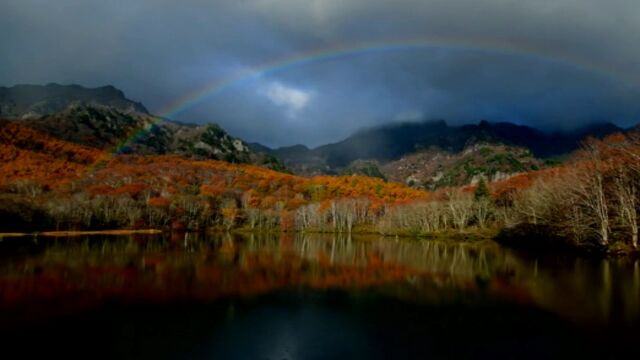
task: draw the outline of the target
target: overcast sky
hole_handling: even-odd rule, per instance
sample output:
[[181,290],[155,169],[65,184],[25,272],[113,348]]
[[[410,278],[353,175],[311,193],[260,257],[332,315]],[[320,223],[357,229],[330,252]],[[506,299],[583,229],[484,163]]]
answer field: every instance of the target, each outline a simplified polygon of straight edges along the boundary
[[[0,85],[8,86],[19,83],[75,83],[87,86],[111,84],[123,90],[129,98],[143,102],[152,112],[159,113],[182,97],[210,84],[237,78],[241,79],[171,116],[177,120],[202,123],[217,122],[234,135],[273,146],[303,143],[312,146],[341,139],[360,128],[396,121],[444,119],[451,123],[476,122],[482,119],[529,124],[547,128],[568,128],[594,121],[611,121],[627,126],[640,120],[640,0],[200,0],[1,0],[0,5]],[[311,59],[259,73],[263,65],[322,49],[358,47],[371,43],[377,50],[345,52],[338,56]],[[421,40],[422,47],[383,46]]]

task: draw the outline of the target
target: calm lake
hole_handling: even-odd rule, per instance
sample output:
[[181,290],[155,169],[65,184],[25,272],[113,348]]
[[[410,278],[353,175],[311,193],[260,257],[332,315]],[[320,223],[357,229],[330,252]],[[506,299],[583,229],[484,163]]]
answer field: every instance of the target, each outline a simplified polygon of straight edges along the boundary
[[5,238],[0,241],[0,340],[3,354],[62,356],[87,358],[338,359],[470,358],[635,358],[640,352],[640,261],[630,259],[606,260],[567,256],[530,255],[503,248],[492,242],[449,242],[371,237],[354,237],[327,235],[183,235],[178,236],[154,235],[62,237],[58,238]]

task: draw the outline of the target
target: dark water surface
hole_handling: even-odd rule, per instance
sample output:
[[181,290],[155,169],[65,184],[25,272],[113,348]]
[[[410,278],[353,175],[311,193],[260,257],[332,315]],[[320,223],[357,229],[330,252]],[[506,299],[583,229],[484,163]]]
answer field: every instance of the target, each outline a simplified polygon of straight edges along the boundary
[[640,354],[640,261],[630,259],[607,260],[562,256],[533,256],[505,249],[492,242],[471,243],[404,240],[390,238],[311,235],[264,236],[217,235],[200,237],[188,234],[174,237],[151,235],[51,238],[6,238],[0,241],[0,340],[5,357],[38,355],[83,358],[342,359],[465,358],[633,358]]

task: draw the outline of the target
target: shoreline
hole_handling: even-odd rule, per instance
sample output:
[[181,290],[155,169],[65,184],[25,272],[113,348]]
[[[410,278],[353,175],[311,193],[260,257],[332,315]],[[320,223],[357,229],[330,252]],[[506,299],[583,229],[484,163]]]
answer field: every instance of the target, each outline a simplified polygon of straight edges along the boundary
[[[183,231],[187,233],[222,234],[236,234],[240,235],[259,234],[269,234],[273,235],[286,234],[319,235],[356,236],[378,236],[390,238],[412,239],[422,241],[428,241],[432,240],[462,242],[470,242],[491,241],[501,246],[515,250],[535,254],[544,253],[571,254],[581,256],[608,258],[614,258],[627,257],[636,258],[640,257],[640,251],[618,243],[612,244],[606,248],[593,249],[576,246],[556,246],[533,244],[527,240],[520,242],[505,242],[501,237],[501,228],[467,229],[463,231],[450,230],[431,233],[412,233],[403,231],[383,233],[378,232],[366,227],[354,229],[350,232],[335,232],[312,229],[289,231],[283,231],[275,229],[267,230],[255,230],[242,227],[228,230],[213,227],[202,231]],[[61,237],[96,236],[157,235],[174,232],[170,230],[154,229],[112,229],[110,230],[39,231],[33,232],[0,232],[0,241],[5,238],[48,237],[52,238]]]
[[120,229],[118,230],[106,230],[84,231],[48,231],[28,233],[14,232],[0,233],[0,238],[17,237],[26,237],[31,236],[35,237],[39,236],[48,237],[62,237],[75,236],[98,235],[111,235],[115,236],[122,235],[145,234],[162,234],[163,230],[155,229],[129,230]]

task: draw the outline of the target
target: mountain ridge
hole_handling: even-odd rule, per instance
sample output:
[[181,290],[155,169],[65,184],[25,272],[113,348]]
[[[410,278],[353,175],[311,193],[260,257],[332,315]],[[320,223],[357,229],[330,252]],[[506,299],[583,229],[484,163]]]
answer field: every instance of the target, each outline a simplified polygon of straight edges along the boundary
[[173,154],[194,159],[209,159],[222,160],[234,163],[251,163],[278,169],[283,168],[272,155],[260,153],[253,153],[241,139],[231,136],[219,126],[213,123],[201,125],[183,123],[158,117],[152,114],[140,103],[128,99],[122,91],[110,85],[94,88],[89,88],[78,85],[61,85],[52,83],[47,85],[17,85],[10,87],[0,87],[0,119],[7,119],[62,140],[110,152],[135,153],[143,155],[156,155]]
[[388,124],[361,130],[340,141],[323,145],[310,149],[303,145],[295,145],[270,149],[274,153],[284,155],[292,149],[323,157],[333,166],[343,166],[356,159],[377,160],[387,161],[396,159],[410,152],[435,147],[448,151],[459,152],[472,142],[487,141],[530,148],[537,157],[546,158],[565,154],[575,149],[581,140],[588,136],[601,137],[612,133],[627,130],[607,122],[591,124],[573,131],[546,132],[530,126],[506,122],[491,122],[483,120],[475,124],[449,125],[444,119],[435,121],[415,122],[396,124]]
[[62,85],[55,83],[44,85],[19,84],[9,87],[0,87],[0,117],[9,118],[26,118],[42,116],[62,111],[71,105],[99,105],[112,107],[124,112],[148,114],[150,113],[142,103],[127,99],[124,92],[111,85],[92,88],[84,87],[76,84]]
[[[544,136],[551,139],[572,138],[577,138],[581,139],[587,136],[600,136],[619,131],[628,131],[640,126],[640,123],[634,127],[627,128],[623,128],[606,121],[589,124],[574,130],[552,131],[541,130],[532,126],[518,124],[506,121],[493,122],[485,120],[481,120],[477,123],[470,123],[459,125],[450,125],[444,120],[429,120],[425,121],[385,124],[373,127],[369,127],[358,130],[352,134],[341,140],[313,147],[309,147],[303,144],[296,144],[277,147],[269,147],[259,143],[251,143],[252,146],[274,152],[285,152],[292,149],[313,152],[326,152],[326,149],[334,147],[358,138],[369,138],[376,135],[381,131],[395,131],[398,127],[415,128],[425,128],[423,127],[458,129],[465,131],[473,131],[473,129],[487,129],[487,127],[494,130],[498,127],[504,127],[501,132],[505,132],[505,130],[524,130],[539,136]],[[544,151],[540,151],[539,155],[545,155]],[[505,136],[505,138],[513,137],[512,135]],[[551,156],[559,154],[552,153]]]
[[[504,122],[491,122],[484,120],[474,124],[450,125],[444,120],[388,124],[360,130],[340,141],[310,149],[303,145],[296,145],[270,149],[270,153],[280,158],[293,173],[310,176],[327,174],[331,175],[350,174],[371,175],[432,190],[442,186],[457,186],[477,182],[481,177],[489,181],[504,178],[526,171],[538,169],[553,163],[577,149],[586,137],[602,138],[609,134],[631,130],[622,128],[607,122],[590,124],[573,131],[546,132],[530,126]],[[255,149],[266,147],[254,145]]]
[[[307,176],[320,175],[357,174],[378,177],[428,187],[463,185],[484,176],[488,180],[543,166],[546,159],[567,154],[578,148],[581,141],[588,136],[602,137],[625,129],[606,122],[587,125],[572,132],[546,132],[530,126],[504,122],[491,122],[484,120],[474,124],[450,125],[444,120],[388,124],[362,129],[342,140],[312,148],[300,144],[273,149],[257,143],[247,143],[230,135],[216,124],[196,125],[160,118],[149,113],[142,104],[128,99],[122,91],[110,85],[94,88],[86,88],[79,85],[48,84],[44,86],[34,85],[18,85],[11,87],[0,87],[0,118],[5,117],[62,140],[104,150],[145,155],[172,154],[195,159],[214,159],[237,163],[250,163]],[[453,169],[447,169],[436,162],[441,160]]]

